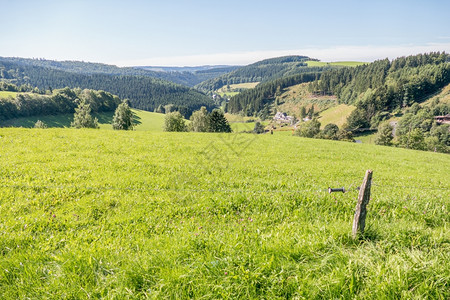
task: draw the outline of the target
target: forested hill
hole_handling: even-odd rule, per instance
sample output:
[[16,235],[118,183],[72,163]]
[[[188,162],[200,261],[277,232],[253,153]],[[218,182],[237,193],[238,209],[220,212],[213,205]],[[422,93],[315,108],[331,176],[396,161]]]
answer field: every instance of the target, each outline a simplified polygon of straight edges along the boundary
[[321,67],[308,67],[306,61],[315,60],[305,56],[284,56],[260,61],[237,69],[221,76],[207,80],[197,85],[196,88],[205,92],[214,91],[229,84],[235,84],[251,82],[267,82],[285,77],[305,73],[320,72],[334,67],[327,66]]
[[255,88],[246,90],[231,98],[227,106],[227,111],[231,113],[238,113],[242,112],[246,115],[252,115],[259,112],[263,119],[267,117],[270,110],[269,108],[277,94],[287,87],[301,83],[313,81],[319,77],[321,73],[304,73],[285,77],[257,85]]
[[70,113],[74,113],[75,109],[82,100],[90,105],[90,109],[95,113],[102,112],[114,111],[121,102],[119,97],[103,91],[72,89],[67,88],[50,91],[44,91],[23,87],[20,88],[12,84],[0,82],[0,91],[7,91],[12,93],[7,97],[0,97],[0,122],[10,119],[24,117],[46,115],[54,115]]
[[359,66],[355,68],[345,68],[324,72],[318,80],[311,84],[311,91],[320,94],[333,94],[338,96],[339,102],[356,105],[357,109],[350,115],[347,121],[349,129],[376,127],[383,119],[388,117],[390,112],[401,109],[422,101],[443,87],[450,83],[450,54],[436,52],[432,53],[398,58],[392,61],[387,59],[376,61],[370,64]]
[[119,96],[121,99],[129,99],[132,106],[136,108],[145,110],[152,111],[160,105],[165,105],[172,104],[187,117],[191,112],[198,109],[202,106],[212,109],[214,105],[213,101],[209,97],[198,91],[187,87],[163,80],[145,76],[117,75],[110,75],[102,73],[96,73],[90,74],[69,72],[53,68],[49,68],[22,64],[17,62],[5,61],[0,60],[0,81],[5,81],[19,85],[27,85],[41,89],[56,89],[65,87],[86,89],[103,90]]
[[90,75],[97,74],[103,74],[119,76],[143,76],[161,79],[184,85],[191,87],[203,81],[214,78],[238,68],[235,66],[214,66],[191,68],[163,68],[141,67],[119,67],[112,65],[97,63],[74,61],[57,61],[42,59],[13,58],[9,57],[0,57],[0,62],[10,62],[24,67],[31,66],[42,67],[64,71],[74,73]]

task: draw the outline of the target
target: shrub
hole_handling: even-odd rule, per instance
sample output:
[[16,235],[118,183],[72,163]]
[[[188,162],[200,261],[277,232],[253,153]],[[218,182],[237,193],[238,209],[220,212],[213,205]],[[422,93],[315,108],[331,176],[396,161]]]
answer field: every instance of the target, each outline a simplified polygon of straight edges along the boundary
[[38,128],[43,129],[47,128],[47,126],[43,121],[39,120],[35,123],[34,128]]
[[310,138],[314,137],[320,133],[320,127],[321,125],[319,121],[315,119],[312,120],[307,122],[300,123],[300,124],[294,134],[298,136]]

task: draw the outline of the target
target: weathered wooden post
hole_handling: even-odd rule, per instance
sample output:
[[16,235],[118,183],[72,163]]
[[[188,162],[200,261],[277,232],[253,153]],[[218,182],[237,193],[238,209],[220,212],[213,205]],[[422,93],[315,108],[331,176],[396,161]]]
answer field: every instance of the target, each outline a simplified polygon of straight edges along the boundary
[[367,170],[361,187],[359,191],[358,201],[356,206],[353,223],[352,232],[352,236],[354,240],[357,236],[358,228],[362,234],[364,232],[366,213],[367,215],[366,207],[369,202],[370,198],[370,192],[372,180],[372,176],[373,172],[372,170]]

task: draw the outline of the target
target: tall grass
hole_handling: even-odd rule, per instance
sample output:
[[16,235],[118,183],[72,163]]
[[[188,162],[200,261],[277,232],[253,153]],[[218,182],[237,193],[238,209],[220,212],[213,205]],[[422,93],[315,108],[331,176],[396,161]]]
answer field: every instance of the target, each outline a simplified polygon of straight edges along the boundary
[[[63,129],[2,129],[0,133],[0,294],[2,299],[22,299],[155,298],[159,299],[214,298],[318,299],[329,298],[423,298],[446,299],[450,298],[450,239],[448,206],[450,183],[448,173],[449,155],[383,147],[274,135],[129,132]],[[366,233],[357,240],[351,240],[351,227],[358,186],[368,168],[375,170]],[[327,186],[351,188],[347,194],[330,194],[326,192]]]

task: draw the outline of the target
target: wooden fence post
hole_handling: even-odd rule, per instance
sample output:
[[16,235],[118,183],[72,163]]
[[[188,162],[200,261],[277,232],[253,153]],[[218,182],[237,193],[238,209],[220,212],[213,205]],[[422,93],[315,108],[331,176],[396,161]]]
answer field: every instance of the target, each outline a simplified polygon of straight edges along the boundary
[[353,223],[352,232],[352,236],[354,240],[357,236],[358,228],[362,234],[364,232],[366,213],[367,215],[366,207],[370,199],[370,192],[372,180],[372,176],[373,172],[372,170],[367,170],[361,187],[359,191],[358,201],[356,206]]

